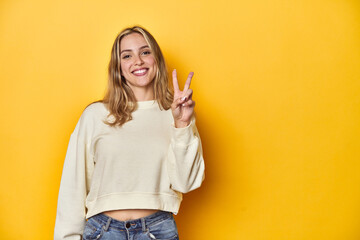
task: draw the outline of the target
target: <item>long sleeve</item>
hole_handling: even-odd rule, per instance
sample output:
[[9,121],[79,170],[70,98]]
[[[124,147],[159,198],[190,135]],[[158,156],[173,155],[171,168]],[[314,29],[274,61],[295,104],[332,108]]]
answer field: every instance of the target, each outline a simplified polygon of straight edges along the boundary
[[172,137],[168,153],[168,157],[167,166],[172,189],[182,193],[186,193],[200,187],[205,177],[205,173],[204,172],[205,168],[200,137],[195,124],[195,120],[194,118],[186,128],[178,128],[172,127]]
[[85,213],[86,215],[85,203],[89,181],[87,180],[93,168],[92,163],[92,157],[90,153],[89,126],[89,119],[83,113],[75,128],[75,129],[71,135],[65,159],[60,186],[57,211],[54,234],[54,240],[67,239],[80,240],[85,224]]

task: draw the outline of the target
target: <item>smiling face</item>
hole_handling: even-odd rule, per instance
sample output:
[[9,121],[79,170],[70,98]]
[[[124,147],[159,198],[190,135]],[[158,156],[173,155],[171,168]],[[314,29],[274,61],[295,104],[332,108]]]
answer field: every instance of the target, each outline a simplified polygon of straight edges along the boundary
[[153,89],[154,80],[157,71],[157,67],[155,59],[150,47],[142,35],[138,33],[132,33],[122,38],[120,45],[120,55],[121,75],[125,78],[127,83],[134,92],[135,96],[138,100],[148,100],[153,99],[154,94]]

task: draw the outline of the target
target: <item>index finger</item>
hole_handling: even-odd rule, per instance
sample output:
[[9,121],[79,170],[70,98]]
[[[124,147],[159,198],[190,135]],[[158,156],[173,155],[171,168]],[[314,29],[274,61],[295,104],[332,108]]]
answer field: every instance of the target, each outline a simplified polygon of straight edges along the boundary
[[185,84],[183,92],[185,92],[189,89],[193,75],[194,75],[194,72],[190,72],[186,81]]
[[179,87],[177,79],[177,75],[176,70],[175,68],[172,73],[173,83],[174,91],[179,91]]

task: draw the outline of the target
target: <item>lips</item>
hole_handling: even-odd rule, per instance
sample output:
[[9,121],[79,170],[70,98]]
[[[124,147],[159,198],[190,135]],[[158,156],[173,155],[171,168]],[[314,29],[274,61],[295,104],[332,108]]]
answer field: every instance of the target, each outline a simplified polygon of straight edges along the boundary
[[137,69],[131,72],[136,76],[142,76],[146,74],[148,70],[147,68],[140,68],[142,69]]

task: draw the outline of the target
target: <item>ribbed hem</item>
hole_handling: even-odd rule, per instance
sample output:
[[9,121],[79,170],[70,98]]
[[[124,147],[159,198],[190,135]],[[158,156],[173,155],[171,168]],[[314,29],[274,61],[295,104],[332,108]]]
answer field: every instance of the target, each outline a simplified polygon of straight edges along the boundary
[[86,206],[87,206],[88,211],[85,218],[89,218],[95,215],[105,211],[125,209],[154,209],[171,212],[177,215],[182,199],[182,195],[180,192],[177,196],[175,195],[162,194],[150,193],[119,193],[115,194],[111,194],[99,197],[95,201],[87,202]]

